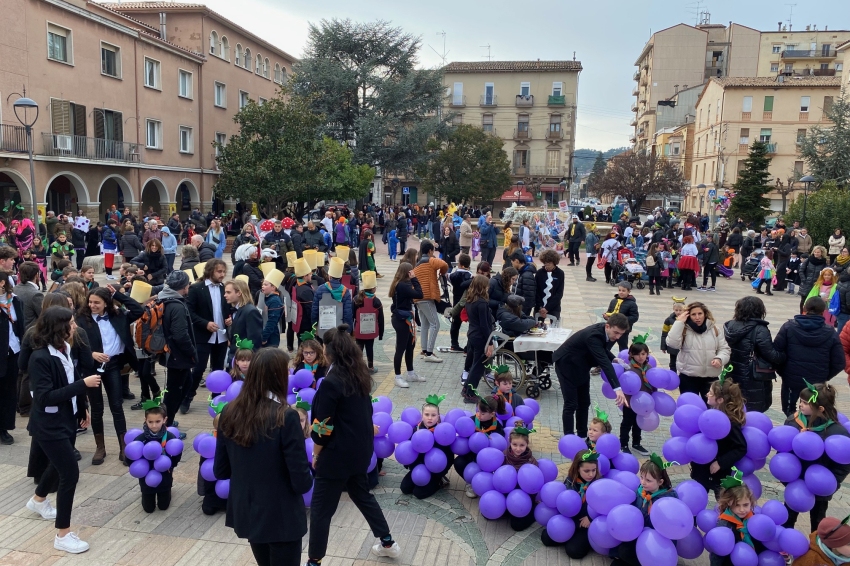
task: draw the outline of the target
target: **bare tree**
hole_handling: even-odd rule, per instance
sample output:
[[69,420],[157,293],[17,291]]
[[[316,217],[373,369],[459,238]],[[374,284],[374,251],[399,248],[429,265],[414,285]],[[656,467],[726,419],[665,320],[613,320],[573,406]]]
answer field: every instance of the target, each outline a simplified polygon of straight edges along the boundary
[[632,213],[638,213],[642,204],[650,197],[680,197],[684,195],[685,189],[682,174],[677,163],[656,155],[646,155],[641,152],[628,151],[611,158],[603,176],[588,190],[596,196],[607,196],[612,198],[621,196],[628,200]]

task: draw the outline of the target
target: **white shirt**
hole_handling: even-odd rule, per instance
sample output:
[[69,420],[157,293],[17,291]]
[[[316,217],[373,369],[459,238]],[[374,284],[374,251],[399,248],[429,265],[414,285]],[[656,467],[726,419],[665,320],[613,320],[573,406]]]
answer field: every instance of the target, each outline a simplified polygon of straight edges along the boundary
[[98,321],[98,315],[92,314],[92,317],[98,326],[103,344],[103,353],[111,358],[119,355],[124,352],[124,345],[108,318],[109,314],[104,314],[105,318]]
[[220,330],[213,332],[208,342],[210,344],[216,344],[226,341],[226,332],[221,305],[221,285],[213,283],[210,279],[206,279],[205,283],[209,291],[211,297],[213,313],[213,320],[218,326]]
[[[65,354],[55,349],[52,345],[48,345],[48,350],[51,355],[60,359],[66,374],[67,380],[69,385],[74,383],[74,374],[75,372],[73,363],[70,357],[71,347],[66,341],[65,346]],[[45,412],[50,413],[58,412],[58,407],[45,407]],[[76,396],[71,398],[74,413],[76,414],[77,410]]]
[[327,217],[324,217],[321,221],[321,223],[329,234],[332,232],[333,226],[333,220]]
[[11,349],[13,353],[18,354],[20,351],[21,347],[19,338],[16,335],[14,331],[14,327],[13,323],[17,321],[17,319],[13,302],[10,302],[9,307],[9,313],[10,317],[9,326],[9,349]]

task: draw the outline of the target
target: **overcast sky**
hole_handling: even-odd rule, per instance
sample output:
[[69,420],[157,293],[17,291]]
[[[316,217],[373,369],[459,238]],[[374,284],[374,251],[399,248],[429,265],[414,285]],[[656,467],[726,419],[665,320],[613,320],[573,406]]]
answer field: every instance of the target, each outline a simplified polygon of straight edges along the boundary
[[[492,60],[552,60],[573,59],[573,52],[584,68],[579,80],[577,148],[605,149],[629,145],[633,80],[634,62],[652,32],[680,23],[695,24],[697,5],[686,0],[636,2],[600,0],[431,0],[424,2],[373,0],[362,1],[317,0],[197,0],[297,57],[301,56],[308,35],[308,23],[331,18],[350,18],[356,21],[387,20],[422,38],[421,64],[426,67],[440,66],[443,49],[442,31],[446,32],[445,45],[449,61],[485,61],[489,50]],[[808,23],[837,30],[850,28],[850,4],[845,0],[810,1],[712,0],[702,2],[701,9],[711,12],[711,23],[727,23],[731,20],[763,31],[777,29],[777,22],[788,20],[793,2],[793,30],[803,30]]]

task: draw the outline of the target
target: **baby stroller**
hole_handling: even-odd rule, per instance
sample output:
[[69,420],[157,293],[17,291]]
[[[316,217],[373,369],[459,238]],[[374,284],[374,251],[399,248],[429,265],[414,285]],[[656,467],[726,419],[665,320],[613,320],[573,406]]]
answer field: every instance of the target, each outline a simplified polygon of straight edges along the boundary
[[745,277],[751,281],[755,280],[760,270],[760,263],[765,253],[760,249],[759,249],[752,252],[744,264],[741,274],[741,281],[745,280]]
[[639,289],[643,289],[645,285],[642,279],[645,273],[645,269],[635,257],[633,251],[627,248],[622,248],[617,253],[617,261],[612,264],[613,271],[611,280],[610,282],[612,286],[616,286],[621,281],[627,281]]

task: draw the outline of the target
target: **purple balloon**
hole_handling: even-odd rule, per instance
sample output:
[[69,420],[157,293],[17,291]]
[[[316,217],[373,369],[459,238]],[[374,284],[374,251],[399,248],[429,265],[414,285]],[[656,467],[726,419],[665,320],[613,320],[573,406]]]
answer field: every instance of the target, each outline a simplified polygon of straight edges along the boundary
[[480,497],[479,504],[479,510],[484,517],[491,520],[495,520],[501,518],[504,514],[506,510],[506,500],[504,495],[492,489],[486,492]]
[[668,380],[667,370],[661,368],[653,367],[646,372],[646,379],[651,385],[657,389],[666,389],[666,385]]
[[447,467],[448,461],[446,454],[440,449],[435,447],[433,448],[425,454],[424,463],[428,471],[435,474],[443,472]]
[[145,476],[144,480],[146,485],[152,488],[158,487],[163,480],[162,473],[154,469],[149,471]]
[[834,435],[826,438],[824,445],[825,451],[828,457],[835,462],[843,465],[850,464],[850,437],[838,435]]
[[216,437],[209,436],[202,439],[199,444],[199,448],[198,453],[203,457],[207,459],[213,459],[215,454],[216,448]]
[[670,433],[671,437],[681,437],[686,439],[692,436],[678,427],[674,421],[670,425]]
[[373,448],[378,458],[388,458],[394,452],[395,446],[391,440],[386,437],[381,436],[379,437],[375,437],[373,441]]
[[792,451],[792,445],[793,439],[800,433],[797,429],[788,425],[784,425],[782,426],[774,427],[768,434],[768,439],[772,447],[778,452],[783,453]]
[[596,451],[610,459],[620,453],[620,446],[619,439],[614,435],[609,433],[605,433],[598,438],[596,444]]
[[703,411],[699,407],[688,404],[678,406],[673,416],[674,422],[680,429],[689,435],[693,435],[700,432],[699,425],[699,418]]
[[420,464],[415,466],[411,472],[411,477],[414,484],[421,487],[426,485],[430,482],[431,478],[431,474],[427,468],[424,464]]
[[371,455],[369,464],[368,465],[366,472],[370,473],[374,470],[377,465],[377,457],[374,451]]
[[373,425],[375,425],[378,429],[374,436],[387,436],[390,428],[394,423],[390,414],[382,412],[373,413],[372,418]]
[[722,556],[728,556],[732,551],[735,545],[735,536],[731,529],[723,527],[715,527],[706,533],[704,541],[706,549],[710,552]]
[[775,500],[768,500],[762,507],[761,514],[770,517],[773,522],[777,525],[783,525],[788,519],[788,510],[782,502]]
[[621,388],[624,394],[629,395],[634,395],[641,389],[642,381],[636,373],[632,371],[624,371],[619,379]]
[[807,536],[797,530],[790,528],[785,528],[779,536],[779,543],[783,550],[790,555],[797,557],[802,556],[809,550],[809,540]]
[[726,414],[716,409],[708,409],[699,415],[698,422],[699,430],[708,438],[712,440],[719,440],[726,437],[731,429],[731,422]]
[[707,533],[713,529],[716,525],[719,514],[716,509],[705,509],[697,514],[696,519],[698,528],[705,533]]
[[143,442],[139,441],[133,441],[125,446],[124,453],[125,457],[131,460],[138,460],[143,457],[143,451],[145,446]]
[[505,428],[511,427],[511,428],[515,427],[517,422],[521,420],[515,416],[510,418],[504,424]]
[[775,538],[776,530],[776,525],[772,519],[768,516],[763,514],[754,514],[749,520],[747,524],[748,531],[753,538],[762,542],[773,540]]
[[163,452],[163,448],[160,442],[151,440],[145,443],[143,450],[143,455],[147,460],[153,461],[157,459]]
[[[199,450],[199,445],[200,441],[204,438],[212,435],[209,433],[202,432],[197,435],[193,440],[193,450],[196,452],[200,451]],[[125,449],[125,455],[126,453],[126,447]]]
[[243,386],[244,381],[238,380],[240,381],[234,381],[227,389],[225,395],[225,399],[229,402],[234,400],[239,394]]
[[600,454],[597,462],[600,475],[604,477],[608,474],[611,468],[610,465],[610,460],[605,456]]
[[823,455],[824,449],[824,443],[822,439],[817,433],[810,431],[801,432],[792,440],[792,450],[801,460],[810,461],[815,461]]
[[679,500],[684,502],[688,507],[691,513],[695,515],[706,509],[708,502],[708,495],[706,489],[696,481],[690,480],[686,480],[677,486],[675,490],[678,496]]
[[603,478],[593,482],[588,488],[586,492],[586,499],[589,506],[594,508],[598,513],[603,514],[609,513],[611,509],[620,504],[632,504],[635,499],[635,493],[618,482],[607,478]]
[[608,513],[606,522],[608,533],[614,538],[622,542],[636,540],[644,529],[644,519],[643,515],[639,509],[633,505],[622,504],[616,506]]
[[459,437],[469,438],[475,431],[475,425],[472,419],[467,417],[464,417],[457,420],[454,425],[457,433]]
[[550,482],[555,480],[559,472],[558,468],[556,464],[550,460],[541,458],[542,459],[538,459],[538,466],[543,474],[545,482]]
[[630,401],[630,407],[639,416],[644,415],[644,416],[649,414],[655,410],[655,404],[652,396],[648,393],[644,391],[639,391],[633,395]]
[[388,438],[395,444],[399,444],[410,439],[413,433],[413,426],[403,421],[396,422],[393,422],[388,428]]
[[468,441],[468,439],[463,437],[458,436],[451,444],[451,450],[454,454],[459,456],[464,455],[470,452]]
[[651,355],[649,355],[647,359],[647,365],[649,365],[651,369],[652,368],[656,368],[657,366],[657,360]]
[[[287,404],[291,406],[295,405],[297,401],[297,397],[295,393],[291,393],[287,394]],[[210,415],[213,417],[214,419],[214,415]]]
[[739,542],[735,544],[729,558],[735,566],[758,566],[758,556],[753,548],[748,544],[744,542]]
[[551,507],[541,503],[534,508],[534,517],[536,522],[542,525],[547,525],[548,521],[553,517],[558,515],[557,510]]
[[682,465],[690,463],[691,459],[688,455],[687,447],[688,439],[683,437],[677,437],[675,436],[665,441],[662,450],[664,457],[667,461],[675,461]]
[[485,433],[481,432],[475,432],[469,439],[469,447],[471,451],[477,454],[482,450],[490,446],[490,442],[489,438]]
[[759,553],[759,566],[785,566],[785,561],[783,556],[776,551],[770,550],[766,550]]
[[454,425],[457,420],[465,416],[463,409],[458,408],[454,408],[449,411],[442,420],[447,423]]
[[150,470],[150,462],[144,458],[140,458],[131,463],[129,468],[129,472],[132,477],[137,478],[144,478]]
[[396,446],[395,453],[395,459],[404,466],[410,465],[417,459],[418,455],[417,451],[413,447],[411,441],[404,441]]
[[436,443],[442,446],[450,446],[456,437],[456,432],[454,427],[452,424],[445,422],[441,422],[434,428],[434,438]]
[[744,436],[747,441],[747,456],[754,459],[766,458],[771,450],[770,444],[766,434],[759,429],[754,427],[744,427],[742,430]]
[[707,464],[711,462],[716,458],[718,449],[717,442],[706,437],[702,433],[698,433],[687,440],[686,449],[689,459],[700,464]]
[[291,376],[289,385],[290,387],[298,390],[311,387],[314,380],[314,374],[309,369],[302,368],[297,371]]
[[[627,348],[620,350],[617,356],[620,360],[627,361],[629,360],[628,348]],[[614,368],[615,367],[620,364],[614,364]]]
[[695,526],[690,533],[684,538],[677,541],[676,548],[679,556],[688,560],[696,559],[698,557],[703,553],[704,549],[703,536]]
[[619,452],[611,461],[611,465],[618,470],[635,474],[637,474],[639,470],[640,464],[635,456],[630,453]]
[[217,479],[213,471],[214,467],[214,462],[211,458],[203,462],[200,466],[200,472],[202,477],[207,481],[214,481]]
[[581,509],[583,504],[581,496],[576,492],[572,490],[565,490],[557,495],[555,508],[565,517],[574,517]]
[[675,390],[679,388],[680,383],[680,379],[678,375],[675,371],[668,369],[668,381],[665,389],[670,390]]
[[694,521],[694,516],[687,504],[679,499],[669,497],[656,500],[650,511],[650,518],[652,525],[658,533],[671,540],[677,540],[683,538],[689,534],[693,527]]
[[569,460],[573,460],[577,453],[588,448],[586,442],[581,438],[574,434],[566,435],[561,438],[558,443],[558,447],[559,451],[563,457]]
[[489,446],[497,449],[498,450],[503,451],[507,449],[508,445],[506,437],[502,436],[498,434],[491,434],[489,437]]
[[734,464],[736,468],[740,471],[745,475],[753,474],[757,469],[756,462],[757,461],[745,455],[743,458]]
[[[619,379],[625,371],[621,365],[617,364],[612,364],[614,371],[615,376]],[[605,382],[609,382],[610,381],[609,377],[605,371],[603,370],[601,374],[602,377]]]
[[407,407],[402,411],[401,416],[401,420],[415,427],[420,423],[421,419],[421,414],[419,410],[414,407]]
[[607,517],[601,515],[592,519],[588,532],[589,539],[598,546],[602,548],[614,548],[621,542],[611,536],[607,527]]
[[505,413],[497,413],[497,418],[504,423],[509,418],[513,416],[513,409],[510,403],[505,403]]
[[838,484],[835,475],[825,467],[819,464],[812,464],[805,472],[804,480],[807,488],[816,496],[832,496],[838,488]]
[[815,501],[815,496],[807,489],[804,479],[797,479],[786,486],[784,494],[785,503],[793,510],[799,513],[808,512],[814,507]]
[[512,465],[501,465],[493,474],[493,488],[504,494],[508,494],[517,487],[517,471]]
[[566,486],[562,482],[554,481],[548,481],[541,489],[539,498],[542,503],[552,508],[557,508],[557,497],[566,491]]
[[430,430],[424,429],[420,429],[413,433],[411,440],[411,445],[416,452],[423,454],[429,451],[434,445],[434,435]]
[[514,517],[524,517],[530,514],[532,509],[532,502],[531,498],[527,493],[520,489],[515,489],[506,496],[506,506],[509,513]]
[[160,472],[164,472],[168,471],[171,467],[172,462],[170,457],[166,455],[160,455],[155,461],[154,459],[153,467],[156,471]]
[[677,407],[681,407],[685,405],[692,405],[703,410],[707,409],[706,405],[702,398],[698,394],[691,392],[684,392],[686,393],[681,393],[677,400]]
[[476,460],[482,471],[487,472],[493,472],[504,463],[505,456],[504,453],[494,448],[487,447],[481,450],[478,454]]
[[752,475],[746,475],[743,477],[743,481],[750,489],[753,493],[756,499],[760,499],[762,492],[762,486],[760,481],[757,476],[750,474]]
[[143,430],[135,428],[126,432],[124,436],[124,440],[125,446],[130,444],[135,441],[135,440],[139,435],[143,434]]
[[523,401],[524,406],[531,408],[531,409],[536,417],[540,411],[540,405],[535,399],[527,398]]
[[301,389],[298,393],[302,400],[308,403],[312,404],[317,391],[316,389],[311,388],[307,388]]
[[802,471],[802,465],[797,456],[789,452],[784,452],[774,455],[769,464],[769,468],[772,475],[781,482],[785,483],[789,483],[799,478]]
[[[678,556],[676,547],[670,539],[665,537],[661,533],[651,529],[647,529],[642,532],[637,540],[636,552],[641,564],[657,566],[675,566],[678,561]],[[689,532],[683,535],[678,538],[684,538]]]
[[522,490],[529,494],[537,494],[543,486],[544,482],[543,474],[537,466],[529,463],[521,466],[517,474],[517,482]]
[[651,394],[651,395],[655,404],[655,410],[660,416],[671,417],[675,413],[676,407],[675,400],[667,393],[661,391],[657,391]]
[[645,415],[637,415],[636,419],[636,423],[641,430],[649,432],[656,430],[660,424],[660,418],[658,412],[653,411]]
[[[389,397],[385,396],[378,396],[372,405],[373,409],[373,413],[383,413],[392,414],[393,405],[392,401]],[[307,386],[311,385],[312,381],[307,385]],[[311,378],[312,380],[312,372],[308,372],[311,373]]]
[[[226,499],[229,497],[230,483],[230,479],[223,479],[217,481],[215,485],[215,489],[216,495],[222,499]],[[312,489],[311,487],[310,493],[312,493]]]
[[549,537],[554,541],[558,543],[563,543],[569,540],[575,533],[575,523],[573,520],[561,515],[554,515],[546,524],[546,531]]
[[611,469],[606,476],[606,478],[614,480],[632,490],[635,491],[640,487],[640,479],[636,474],[615,469]]
[[216,370],[209,373],[206,378],[206,387],[212,394],[219,394],[227,390],[227,389],[231,384],[233,380],[229,373],[223,370]]
[[174,438],[167,441],[165,449],[166,453],[171,456],[176,456],[183,453],[184,447],[183,441],[178,438]]
[[755,411],[746,412],[746,426],[756,428],[767,434],[774,428],[771,418],[763,413]]
[[467,484],[471,484],[473,479],[477,474],[481,472],[480,468],[477,463],[471,461],[466,467],[463,473],[463,477]]
[[601,389],[601,391],[604,397],[611,400],[616,399],[616,394],[608,382],[603,382]]
[[524,421],[527,425],[533,421],[535,414],[532,408],[525,405],[521,405],[515,408],[515,416]]

